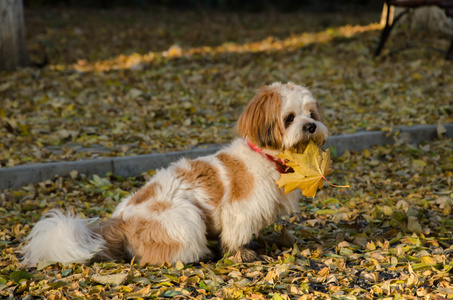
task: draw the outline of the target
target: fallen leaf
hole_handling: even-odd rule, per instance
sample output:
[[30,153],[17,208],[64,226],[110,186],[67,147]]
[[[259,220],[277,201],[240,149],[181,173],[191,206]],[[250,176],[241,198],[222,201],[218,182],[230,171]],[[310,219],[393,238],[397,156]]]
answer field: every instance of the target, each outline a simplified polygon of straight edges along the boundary
[[279,187],[285,187],[285,193],[288,193],[296,189],[301,189],[304,196],[310,197],[314,197],[319,189],[323,188],[323,181],[326,180],[330,185],[325,176],[331,173],[330,166],[332,162],[330,158],[330,151],[328,148],[324,153],[311,139],[303,154],[293,153],[287,150],[277,155],[277,156],[285,161],[286,166],[291,167],[294,172],[281,174],[280,179],[276,182]]
[[103,284],[107,284],[120,285],[125,281],[128,276],[128,274],[123,274],[103,275],[95,274],[90,278],[93,280],[99,283]]
[[414,233],[418,233],[418,234],[423,232],[422,228],[419,222],[417,217],[411,216],[409,216],[408,219],[408,223],[407,227],[409,231]]

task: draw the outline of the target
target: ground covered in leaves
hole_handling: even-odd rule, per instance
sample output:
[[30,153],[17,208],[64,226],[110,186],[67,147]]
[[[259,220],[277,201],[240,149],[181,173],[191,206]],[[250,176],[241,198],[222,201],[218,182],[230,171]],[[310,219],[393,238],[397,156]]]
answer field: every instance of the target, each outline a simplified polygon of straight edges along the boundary
[[281,231],[284,225],[297,239],[292,248],[278,248],[274,245],[266,245],[258,249],[262,262],[234,264],[229,258],[216,257],[212,260],[198,263],[155,266],[125,262],[55,265],[24,269],[19,263],[21,242],[44,211],[53,208],[63,209],[88,217],[108,218],[122,197],[134,191],[144,183],[149,174],[133,178],[121,178],[113,176],[87,178],[81,174],[73,173],[71,178],[58,178],[14,190],[3,191],[0,195],[0,245],[1,249],[0,276],[0,297],[32,299],[38,297],[49,299],[138,299],[143,298],[228,299],[453,299],[452,271],[453,267],[453,220],[452,216],[453,140],[445,139],[417,146],[400,143],[394,146],[377,147],[358,153],[346,153],[340,157],[333,157],[333,174],[328,177],[332,182],[351,185],[350,189],[337,189],[326,186],[314,199],[300,198],[301,214],[284,217],[274,225],[264,229],[261,234],[266,235]]
[[380,12],[347,11],[335,13],[312,13],[304,11],[284,14],[273,12],[247,13],[199,11],[195,12],[174,11],[157,8],[142,11],[128,8],[108,10],[55,9],[48,8],[25,10],[28,46],[33,62],[43,61],[43,51],[47,53],[50,63],[43,69],[26,69],[0,74],[0,153],[0,167],[9,167],[26,163],[108,156],[130,155],[186,149],[207,144],[229,142],[234,135],[234,124],[245,105],[259,87],[277,81],[289,81],[308,86],[319,100],[324,110],[323,116],[331,134],[351,133],[361,130],[384,130],[399,125],[452,123],[453,91],[452,61],[445,61],[440,50],[448,49],[449,37],[430,32],[404,29],[393,33],[380,58],[374,59],[372,54],[377,44],[381,28],[378,24]]
[[[10,167],[26,163],[170,151],[230,141],[234,134],[234,124],[243,108],[258,87],[276,81],[291,81],[309,86],[321,103],[325,122],[333,135],[365,130],[386,130],[399,125],[452,123],[453,91],[452,61],[445,61],[439,49],[448,48],[449,38],[436,34],[403,30],[394,32],[381,57],[373,60],[372,55],[379,36],[379,12],[305,13],[280,14],[265,11],[260,14],[168,11],[161,9],[142,11],[127,9],[103,11],[51,9],[26,10],[27,41],[33,61],[41,61],[43,48],[49,54],[50,64],[42,69],[26,69],[0,74],[0,167]],[[131,262],[55,265],[24,269],[19,263],[21,242],[46,209],[58,208],[89,217],[108,219],[121,198],[138,189],[153,172],[132,178],[86,176],[73,172],[69,178],[57,178],[18,189],[0,191],[0,298],[51,299],[136,299],[144,298],[241,299],[453,299],[452,267],[453,237],[452,201],[453,140],[445,139],[417,146],[399,142],[394,146],[384,146],[332,158],[334,173],[327,178],[333,183],[352,186],[348,189],[336,189],[326,186],[314,199],[300,198],[301,214],[285,217],[262,231],[265,236],[287,228],[297,241],[290,249],[264,245],[259,250],[262,262],[235,264],[227,257],[186,265],[141,266]]]

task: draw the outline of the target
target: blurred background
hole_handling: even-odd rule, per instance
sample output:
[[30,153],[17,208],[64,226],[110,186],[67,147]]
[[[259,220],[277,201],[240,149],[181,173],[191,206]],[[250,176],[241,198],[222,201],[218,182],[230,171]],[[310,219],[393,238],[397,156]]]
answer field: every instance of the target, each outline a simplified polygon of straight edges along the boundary
[[[377,130],[389,131],[401,125],[452,123],[453,81],[451,62],[444,57],[451,40],[451,32],[431,29],[427,24],[450,19],[440,10],[426,23],[411,13],[392,32],[381,54],[374,56],[383,28],[381,21],[383,2],[358,0],[342,1],[253,1],[221,0],[213,1],[147,0],[125,1],[26,0],[23,7],[24,47],[31,63],[14,71],[0,71],[0,149],[4,154],[0,159],[0,166],[8,167],[26,163],[82,159],[100,156],[118,156],[189,149],[230,142],[235,136],[235,123],[244,107],[259,87],[277,81],[290,81],[307,86],[320,101],[324,118],[331,135]],[[441,23],[443,29],[451,29],[447,23]]]

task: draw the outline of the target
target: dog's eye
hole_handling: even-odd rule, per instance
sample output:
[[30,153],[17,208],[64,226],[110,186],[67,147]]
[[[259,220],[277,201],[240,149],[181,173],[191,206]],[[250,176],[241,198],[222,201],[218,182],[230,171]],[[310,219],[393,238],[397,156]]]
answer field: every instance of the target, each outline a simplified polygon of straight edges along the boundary
[[287,127],[294,121],[295,115],[292,113],[287,116],[286,117],[284,120],[285,124],[285,127]]
[[319,114],[315,111],[311,111],[308,116],[313,119],[319,121]]
[[311,118],[317,121],[320,121],[321,120],[319,115],[315,110],[314,112],[310,112],[309,114],[309,118]]

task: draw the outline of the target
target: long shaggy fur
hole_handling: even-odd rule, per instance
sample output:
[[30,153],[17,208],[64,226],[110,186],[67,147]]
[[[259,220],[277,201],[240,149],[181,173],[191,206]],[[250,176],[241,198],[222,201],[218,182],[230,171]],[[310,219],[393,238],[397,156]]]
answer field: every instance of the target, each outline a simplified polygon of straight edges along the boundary
[[65,215],[60,211],[56,210],[50,210],[41,221],[36,224],[27,238],[29,242],[23,249],[25,252],[23,262],[28,265],[32,265],[42,261],[58,262],[65,263],[90,261],[95,254],[103,249],[105,242],[101,236],[91,231],[87,225],[96,220],[94,219],[83,220],[69,214]]
[[327,138],[327,129],[321,121],[317,101],[307,89],[291,83],[285,84],[275,83],[259,90],[239,119],[237,129],[240,138],[224,149],[215,154],[193,160],[183,159],[160,171],[143,187],[134,194],[122,200],[114,212],[111,219],[97,226],[89,227],[93,220],[84,220],[53,210],[37,223],[27,238],[28,243],[24,248],[24,264],[33,265],[41,261],[64,262],[86,262],[92,260],[119,259],[129,259],[133,257],[142,263],[161,264],[166,261],[173,263],[177,261],[188,262],[197,261],[210,254],[208,239],[218,239],[223,253],[231,253],[240,261],[255,259],[254,252],[244,247],[258,234],[261,228],[273,222],[276,216],[298,211],[298,191],[286,194],[274,183],[281,176],[274,156],[285,149],[302,151],[311,138],[321,146]]

